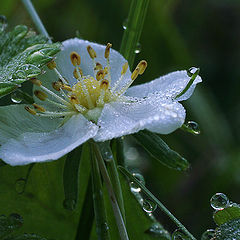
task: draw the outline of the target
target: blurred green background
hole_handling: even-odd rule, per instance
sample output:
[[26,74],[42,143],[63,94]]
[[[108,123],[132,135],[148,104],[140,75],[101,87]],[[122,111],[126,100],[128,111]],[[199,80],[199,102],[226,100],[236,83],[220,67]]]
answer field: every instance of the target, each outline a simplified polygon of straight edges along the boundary
[[[240,99],[239,95],[240,85],[240,70],[239,66],[240,52],[239,44],[240,40],[240,2],[236,0],[203,0],[199,1],[183,0],[150,0],[149,7],[140,42],[141,50],[137,55],[136,62],[141,59],[146,59],[148,63],[148,68],[142,77],[137,79],[136,84],[148,81],[175,70],[186,69],[193,66],[200,67],[203,81],[189,100],[183,103],[187,110],[187,120],[193,120],[199,123],[202,135],[194,136],[179,130],[170,135],[162,137],[171,147],[191,162],[191,169],[186,173],[180,173],[165,167],[151,158],[137,146],[133,139],[127,138],[125,155],[130,166],[138,170],[145,178],[147,187],[182,221],[189,230],[199,238],[206,229],[215,227],[212,218],[212,210],[208,201],[215,192],[224,192],[233,202],[240,202],[239,188],[240,184],[240,149],[239,145],[240,125]],[[6,166],[0,168],[0,215],[15,212],[23,214],[25,223],[22,232],[35,232],[53,238],[63,240],[73,238],[78,218],[78,214],[69,212],[62,207],[63,193],[61,176],[64,160],[60,160],[55,162],[43,164],[34,167],[24,194],[17,194],[15,180],[26,176],[27,167],[10,167]],[[54,41],[61,41],[79,35],[85,39],[104,44],[111,41],[115,50],[119,49],[123,33],[123,24],[127,17],[130,4],[130,0],[80,0],[46,0],[36,1],[32,0],[46,28]],[[7,16],[10,29],[17,24],[25,24],[34,28],[28,14],[20,1],[12,0],[1,0],[0,7],[0,14]],[[175,227],[158,209],[155,213],[159,220],[168,230],[173,231]]]

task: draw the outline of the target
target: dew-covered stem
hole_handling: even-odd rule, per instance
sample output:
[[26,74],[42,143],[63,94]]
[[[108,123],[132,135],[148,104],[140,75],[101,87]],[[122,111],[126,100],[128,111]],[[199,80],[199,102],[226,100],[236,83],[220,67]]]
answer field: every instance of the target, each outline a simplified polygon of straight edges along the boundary
[[137,46],[139,43],[140,38],[143,27],[144,22],[147,11],[149,0],[132,0],[126,24],[124,27],[124,32],[120,49],[120,53],[127,59],[131,70],[132,66],[133,67],[135,57]]
[[125,224],[119,207],[113,188],[112,184],[103,159],[100,151],[97,145],[98,144],[93,144],[93,146],[96,158],[98,162],[99,168],[107,189],[112,206],[112,207],[116,221],[117,226],[119,231],[120,239],[123,240],[129,240]]
[[146,196],[152,201],[157,204],[158,207],[177,225],[179,229],[183,231],[188,237],[193,240],[197,240],[196,239],[185,227],[161,202],[147,189],[144,185],[127,170],[124,167],[120,166],[119,165],[119,170],[132,181],[139,186]]
[[91,173],[92,179],[92,183],[93,199],[94,209],[96,224],[96,229],[98,237],[99,240],[108,240],[110,239],[109,234],[107,220],[104,203],[102,185],[98,162],[96,156],[93,152],[94,145],[92,143],[91,146],[91,161],[92,169]]
[[101,152],[101,154],[107,166],[107,168],[116,197],[125,223],[126,223],[125,214],[124,203],[123,199],[122,190],[119,178],[119,176],[116,164],[110,145],[109,141],[107,141],[105,142],[99,143],[99,147]]
[[22,2],[24,5],[26,9],[30,15],[36,27],[39,32],[40,33],[47,37],[49,42],[52,42],[49,35],[48,34],[43,24],[34,7],[31,1],[32,0],[22,0]]

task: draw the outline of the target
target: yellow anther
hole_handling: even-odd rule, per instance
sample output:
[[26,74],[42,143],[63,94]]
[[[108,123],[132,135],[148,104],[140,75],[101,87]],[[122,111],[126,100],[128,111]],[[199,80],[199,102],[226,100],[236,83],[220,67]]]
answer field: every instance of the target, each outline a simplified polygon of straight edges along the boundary
[[43,101],[46,100],[47,96],[48,98],[47,94],[39,90],[35,90],[34,93],[34,95],[38,98]]
[[96,79],[99,81],[105,77],[105,73],[104,70],[99,70],[96,75]]
[[57,91],[61,91],[60,90],[63,86],[63,82],[60,80],[57,81],[52,83],[52,87]]
[[33,109],[27,106],[23,107],[26,108],[24,109],[30,113],[30,114],[35,115],[36,115],[36,111]]
[[104,70],[105,75],[107,75],[109,71],[108,72],[108,67],[106,67],[102,70]]
[[72,91],[72,89],[69,85],[63,84],[62,87],[62,89],[68,91]]
[[139,68],[140,69],[139,74],[142,75],[147,67],[147,62],[144,60],[142,60],[138,63],[137,68]]
[[111,43],[107,43],[107,45],[105,51],[105,58],[108,58],[110,53],[110,49],[112,46],[112,44]]
[[73,65],[74,66],[80,65],[81,61],[80,55],[76,52],[74,50],[72,53],[71,51],[70,58]]
[[[82,69],[80,67],[77,67],[74,69],[73,75],[76,79],[79,79],[83,75]],[[80,73],[81,76],[79,76],[79,73]],[[78,71],[77,68],[78,68]],[[78,73],[78,72],[80,72]]]
[[122,68],[121,75],[123,75],[127,72],[128,66],[128,62],[124,63],[124,64]]
[[138,77],[140,70],[140,68],[136,67],[136,68],[133,72],[131,76],[131,78],[133,81]]
[[35,109],[41,112],[45,112],[46,111],[45,108],[35,103],[32,104]]
[[30,79],[33,84],[39,86],[43,85],[41,84],[43,83],[39,80],[35,78],[31,78],[33,79]]
[[89,45],[87,46],[87,50],[91,58],[93,59],[97,57],[96,53],[93,48]]
[[74,104],[79,104],[79,101],[77,97],[78,96],[72,95],[71,94],[70,99],[71,103]]
[[55,69],[56,67],[56,62],[53,60],[51,61],[47,64],[47,67],[51,70]]
[[106,90],[108,89],[109,85],[109,81],[105,79],[103,80],[102,81],[100,85],[100,88]]
[[99,70],[103,69],[102,65],[98,62],[97,62],[95,67],[94,70]]

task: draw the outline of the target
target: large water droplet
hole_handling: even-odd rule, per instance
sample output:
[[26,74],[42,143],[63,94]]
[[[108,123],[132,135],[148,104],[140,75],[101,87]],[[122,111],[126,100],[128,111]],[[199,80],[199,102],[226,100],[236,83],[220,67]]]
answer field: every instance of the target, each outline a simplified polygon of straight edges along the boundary
[[24,178],[20,178],[16,180],[15,185],[15,189],[18,194],[20,194],[24,193],[26,184],[26,179]]
[[187,131],[192,133],[196,135],[199,135],[200,133],[200,129],[198,123],[197,123],[193,121],[188,121],[185,125],[187,129],[186,129]]
[[65,199],[63,202],[63,207],[68,210],[72,210],[71,211],[75,209],[76,205],[76,201],[73,199]]
[[142,205],[144,211],[148,213],[151,213],[156,210],[157,206],[157,204],[148,199],[144,199],[143,203],[143,207]]
[[187,240],[191,239],[179,230],[178,229],[174,231],[172,235],[172,240]]
[[4,31],[7,26],[7,20],[5,16],[1,15],[0,16],[0,32]]
[[138,54],[141,52],[141,44],[139,43],[138,42],[134,51],[137,55]]
[[210,200],[211,207],[216,210],[221,210],[229,206],[230,203],[228,198],[225,194],[221,193],[216,193],[215,196],[214,194]]
[[14,103],[21,103],[22,101],[22,99],[18,92],[17,91],[11,94],[11,101]]
[[187,72],[188,76],[191,77],[196,73],[196,71],[200,70],[199,69],[195,67],[192,67],[188,69]]
[[209,240],[213,239],[213,238],[215,234],[215,230],[211,229],[206,230],[203,234],[202,233],[201,240]]
[[125,31],[127,29],[128,19],[126,19],[123,21],[123,25],[122,26]]

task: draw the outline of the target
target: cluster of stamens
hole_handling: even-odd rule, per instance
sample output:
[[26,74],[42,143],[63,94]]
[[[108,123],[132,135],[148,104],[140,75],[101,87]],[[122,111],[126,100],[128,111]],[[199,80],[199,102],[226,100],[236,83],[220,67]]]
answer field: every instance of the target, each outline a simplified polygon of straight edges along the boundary
[[[90,116],[90,120],[95,120],[96,116],[92,118],[88,113],[92,110],[97,109],[102,109],[105,103],[116,101],[121,98],[126,91],[136,78],[144,72],[147,66],[147,62],[145,60],[141,60],[131,75],[131,79],[119,90],[118,89],[122,80],[128,69],[128,63],[126,62],[122,67],[121,75],[112,88],[111,83],[110,61],[109,57],[112,44],[108,43],[106,47],[104,56],[107,62],[107,66],[103,67],[100,63],[96,61],[97,54],[91,46],[87,46],[87,51],[93,63],[93,76],[88,75],[84,76],[82,69],[80,68],[81,58],[77,52],[71,52],[70,57],[71,62],[74,67],[73,75],[76,80],[76,84],[70,86],[68,82],[60,73],[57,69],[56,62],[52,61],[46,65],[49,69],[54,71],[60,80],[52,83],[52,88],[56,91],[61,93],[58,94],[43,86],[41,81],[37,79],[31,79],[32,83],[41,89],[33,91],[35,96],[42,101],[45,101],[57,107],[57,112],[52,112],[48,111],[43,107],[35,103],[33,104],[33,108],[28,106],[24,107],[28,112],[34,115],[50,117],[62,117],[71,116],[77,113],[84,114]],[[51,100],[49,97],[50,94]]]

